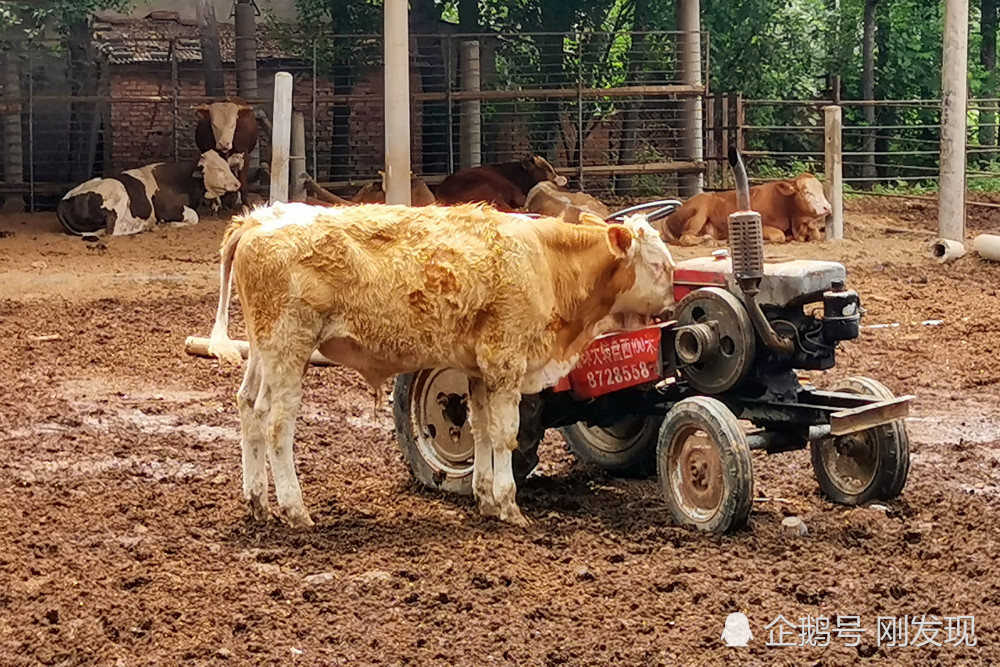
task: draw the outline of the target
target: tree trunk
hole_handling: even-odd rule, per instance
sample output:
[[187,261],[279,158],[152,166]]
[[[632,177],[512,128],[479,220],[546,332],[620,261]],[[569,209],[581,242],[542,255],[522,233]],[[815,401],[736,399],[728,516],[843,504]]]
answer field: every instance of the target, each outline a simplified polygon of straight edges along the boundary
[[[8,184],[23,184],[24,178],[21,109],[20,102],[12,101],[21,97],[20,74],[17,52],[12,48],[8,48],[2,57],[2,80],[5,103],[3,122],[3,158],[4,182]],[[3,213],[19,213],[25,211],[24,198],[18,195],[7,195],[3,205]]]
[[[874,100],[875,72],[875,60],[874,56],[876,27],[875,22],[875,13],[878,0],[865,0],[863,26],[863,67],[861,81],[861,99],[867,101]],[[861,157],[862,165],[863,188],[872,188],[876,177],[875,156],[875,129],[863,132],[861,149],[865,154]],[[872,104],[863,108],[865,123],[869,126],[875,126],[876,110]]]
[[225,83],[222,66],[220,47],[220,41],[214,8],[211,0],[195,0],[196,18],[198,24],[203,68],[205,73],[205,90],[206,96],[220,99],[226,97]]
[[[981,96],[985,98],[996,98],[1000,92],[997,79],[996,62],[998,12],[998,0],[981,0],[981,37],[980,62],[986,72],[987,76]],[[980,115],[979,138],[981,146],[997,146],[997,107],[995,101],[983,105]],[[989,161],[995,158],[995,153],[989,152],[983,155],[984,160]]]
[[[876,22],[876,34],[875,39],[877,51],[876,62],[876,84],[874,88],[876,99],[887,99],[886,83],[885,79],[889,55],[889,40],[891,32],[891,19],[888,6],[883,5],[883,10],[877,13]],[[875,152],[880,154],[876,171],[879,178],[885,180],[892,175],[889,165],[890,158],[887,154],[891,147],[890,136],[892,132],[888,130],[882,130],[875,135],[874,146]],[[878,127],[884,127],[896,125],[896,108],[888,106],[882,106],[877,109],[875,116]]]
[[459,0],[459,10],[460,32],[468,34],[480,32],[480,17],[479,4],[478,0]]
[[[96,155],[100,125],[99,105],[93,101],[71,103],[70,128],[68,142],[67,180],[72,183],[81,183],[91,178]],[[84,19],[69,26],[66,42],[69,47],[71,90],[73,96],[92,97],[99,95],[98,68],[91,38],[89,21]]]
[[[622,121],[621,140],[617,164],[622,165],[635,164],[638,158],[639,148],[639,130],[641,126],[641,104],[637,102],[628,103]],[[629,56],[627,85],[639,85],[641,76],[640,65],[645,48],[645,35],[639,34],[633,36]],[[649,9],[648,0],[635,0],[632,31],[644,31],[648,26]],[[635,193],[636,176],[628,174],[615,175],[615,193],[620,196]]]
[[[235,9],[235,50],[237,74],[237,87],[239,96],[245,100],[252,100],[258,97],[257,65],[256,58],[256,26],[254,6],[251,0],[238,0]],[[248,173],[255,177],[259,167],[259,154],[260,146],[259,141],[247,159]],[[312,125],[315,129],[315,118]]]

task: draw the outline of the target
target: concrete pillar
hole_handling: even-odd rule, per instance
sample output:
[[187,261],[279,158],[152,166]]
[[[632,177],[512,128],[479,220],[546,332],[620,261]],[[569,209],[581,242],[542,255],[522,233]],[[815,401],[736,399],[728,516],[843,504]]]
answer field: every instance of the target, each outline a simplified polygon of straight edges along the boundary
[[[702,86],[700,30],[700,0],[678,0],[677,12],[678,28],[681,34],[679,40],[679,64],[682,83],[686,85]],[[682,103],[683,141],[682,140],[683,158],[693,161],[702,161],[704,156],[702,133],[702,96],[683,99]],[[680,196],[690,197],[700,193],[703,188],[703,175],[699,173],[682,175],[680,182]]]
[[289,161],[290,165],[290,201],[304,201],[306,194],[305,187],[306,165],[306,150],[303,112],[296,112],[292,113],[291,136],[291,145]]
[[274,88],[274,102],[272,130],[272,153],[270,175],[270,203],[283,202],[288,202],[289,180],[289,158],[291,127],[293,80],[292,74],[285,72],[280,72],[275,75]]
[[[478,99],[465,100],[461,103],[460,126],[460,168],[481,166],[481,105]],[[478,40],[462,41],[461,48],[461,79],[463,91],[479,92],[481,88],[480,61],[480,49]]]
[[968,34],[969,11],[968,0],[945,0],[945,9],[942,82],[941,139],[940,158],[938,234],[941,238],[965,242],[965,192],[967,96]]
[[384,7],[384,73],[385,93],[384,97],[385,133],[385,179],[386,203],[410,205],[410,122],[408,28],[408,0],[385,0]]
[[843,198],[843,174],[842,135],[842,110],[840,106],[824,106],[825,122],[825,175],[824,186],[825,194],[831,206],[832,211],[826,223],[826,239],[844,239]]

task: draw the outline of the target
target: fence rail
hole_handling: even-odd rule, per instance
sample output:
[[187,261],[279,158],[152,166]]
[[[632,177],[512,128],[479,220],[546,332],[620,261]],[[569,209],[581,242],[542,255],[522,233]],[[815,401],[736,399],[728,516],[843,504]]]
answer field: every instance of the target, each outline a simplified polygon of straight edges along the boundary
[[[690,42],[680,32],[568,33],[411,35],[411,135],[414,173],[433,183],[471,162],[495,163],[518,159],[533,153],[543,155],[580,187],[606,196],[643,197],[674,190],[677,175],[705,171],[705,163],[692,159],[683,146],[684,101],[705,95],[708,84],[692,85],[682,63]],[[195,35],[166,37],[158,42],[118,35],[114,29],[95,37],[94,62],[73,61],[75,51],[55,42],[5,43],[0,49],[0,121],[7,150],[0,166],[0,195],[23,196],[31,209],[52,206],[57,196],[84,180],[159,161],[195,158],[196,107],[217,98],[205,95],[205,73]],[[384,169],[382,38],[377,35],[333,35],[311,42],[277,30],[265,47],[258,48],[258,92],[246,101],[271,117],[274,73],[285,70],[295,77],[293,108],[305,115],[307,170],[320,184],[346,196]],[[270,154],[270,133],[259,133],[259,171],[254,186],[262,190]],[[236,63],[223,59],[226,96],[238,94]],[[702,35],[698,59],[701,72],[707,72],[707,35]],[[469,146],[469,128],[479,128],[477,145]],[[471,75],[473,51],[478,51],[478,71]]]
[[[940,100],[840,100],[844,118],[842,129],[844,182],[849,189],[888,195],[897,190],[917,193],[936,189],[940,154]],[[708,189],[731,188],[725,169],[718,166],[726,160],[726,147],[730,142],[739,145],[747,159],[749,171],[756,181],[774,180],[807,171],[823,174],[825,151],[824,108],[833,105],[833,100],[744,100],[736,96],[714,96],[706,99],[706,161],[708,165]],[[983,98],[969,100],[969,112],[966,178],[970,190],[1000,190],[1000,149],[996,146],[997,122],[983,119],[983,110],[995,112],[999,100]],[[984,133],[988,137],[992,131],[992,145],[980,145]]]

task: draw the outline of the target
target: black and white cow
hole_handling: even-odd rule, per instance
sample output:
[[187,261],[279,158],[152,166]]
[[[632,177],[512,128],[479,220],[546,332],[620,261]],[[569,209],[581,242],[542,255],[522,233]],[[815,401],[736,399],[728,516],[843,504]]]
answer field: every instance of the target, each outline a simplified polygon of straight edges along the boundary
[[92,234],[104,231],[115,236],[134,234],[148,229],[158,222],[196,223],[199,219],[196,210],[203,199],[216,205],[220,197],[226,193],[240,191],[240,181],[233,173],[229,162],[211,149],[197,159],[174,163],[156,163],[135,169],[127,170],[113,177],[92,179],[70,190],[57,205],[57,217],[67,232],[78,235]]

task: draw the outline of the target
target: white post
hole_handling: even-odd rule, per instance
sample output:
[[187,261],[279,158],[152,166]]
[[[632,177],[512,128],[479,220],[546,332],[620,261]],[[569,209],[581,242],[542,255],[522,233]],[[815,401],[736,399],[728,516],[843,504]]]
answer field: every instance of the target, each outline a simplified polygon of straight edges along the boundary
[[[461,102],[460,135],[460,168],[476,167],[481,165],[481,107],[479,99],[470,99]],[[461,72],[462,90],[466,91],[479,92],[481,88],[480,67],[480,55],[479,42],[476,40],[462,41],[461,48],[462,68]]]
[[385,177],[386,203],[410,205],[410,103],[408,33],[408,0],[384,0],[384,36],[385,46],[384,65],[385,165]]
[[826,224],[826,239],[844,239],[843,198],[843,185],[842,124],[842,110],[840,106],[825,106],[824,110],[825,118],[825,175],[824,186],[825,194],[831,206],[832,210]]
[[[702,86],[700,28],[700,0],[679,0],[677,7],[677,21],[680,34],[679,41],[681,77],[684,84],[691,86]],[[702,137],[702,96],[684,98],[682,105],[684,158],[696,162],[702,161],[704,157]],[[703,188],[703,178],[701,173],[685,174],[681,177],[681,196],[690,197],[699,194]]]
[[938,231],[939,237],[965,243],[965,179],[966,157],[967,101],[968,32],[969,13],[968,0],[945,0],[945,9],[942,81],[941,139],[940,158]]
[[292,75],[286,72],[280,72],[275,75],[274,88],[274,105],[272,117],[272,153],[270,175],[270,203],[283,202],[288,202],[289,180],[289,147],[290,141],[293,79]]
[[306,149],[304,123],[304,117],[302,112],[295,111],[292,115],[291,132],[291,148],[289,160],[290,164],[290,200],[295,201],[305,201]]

